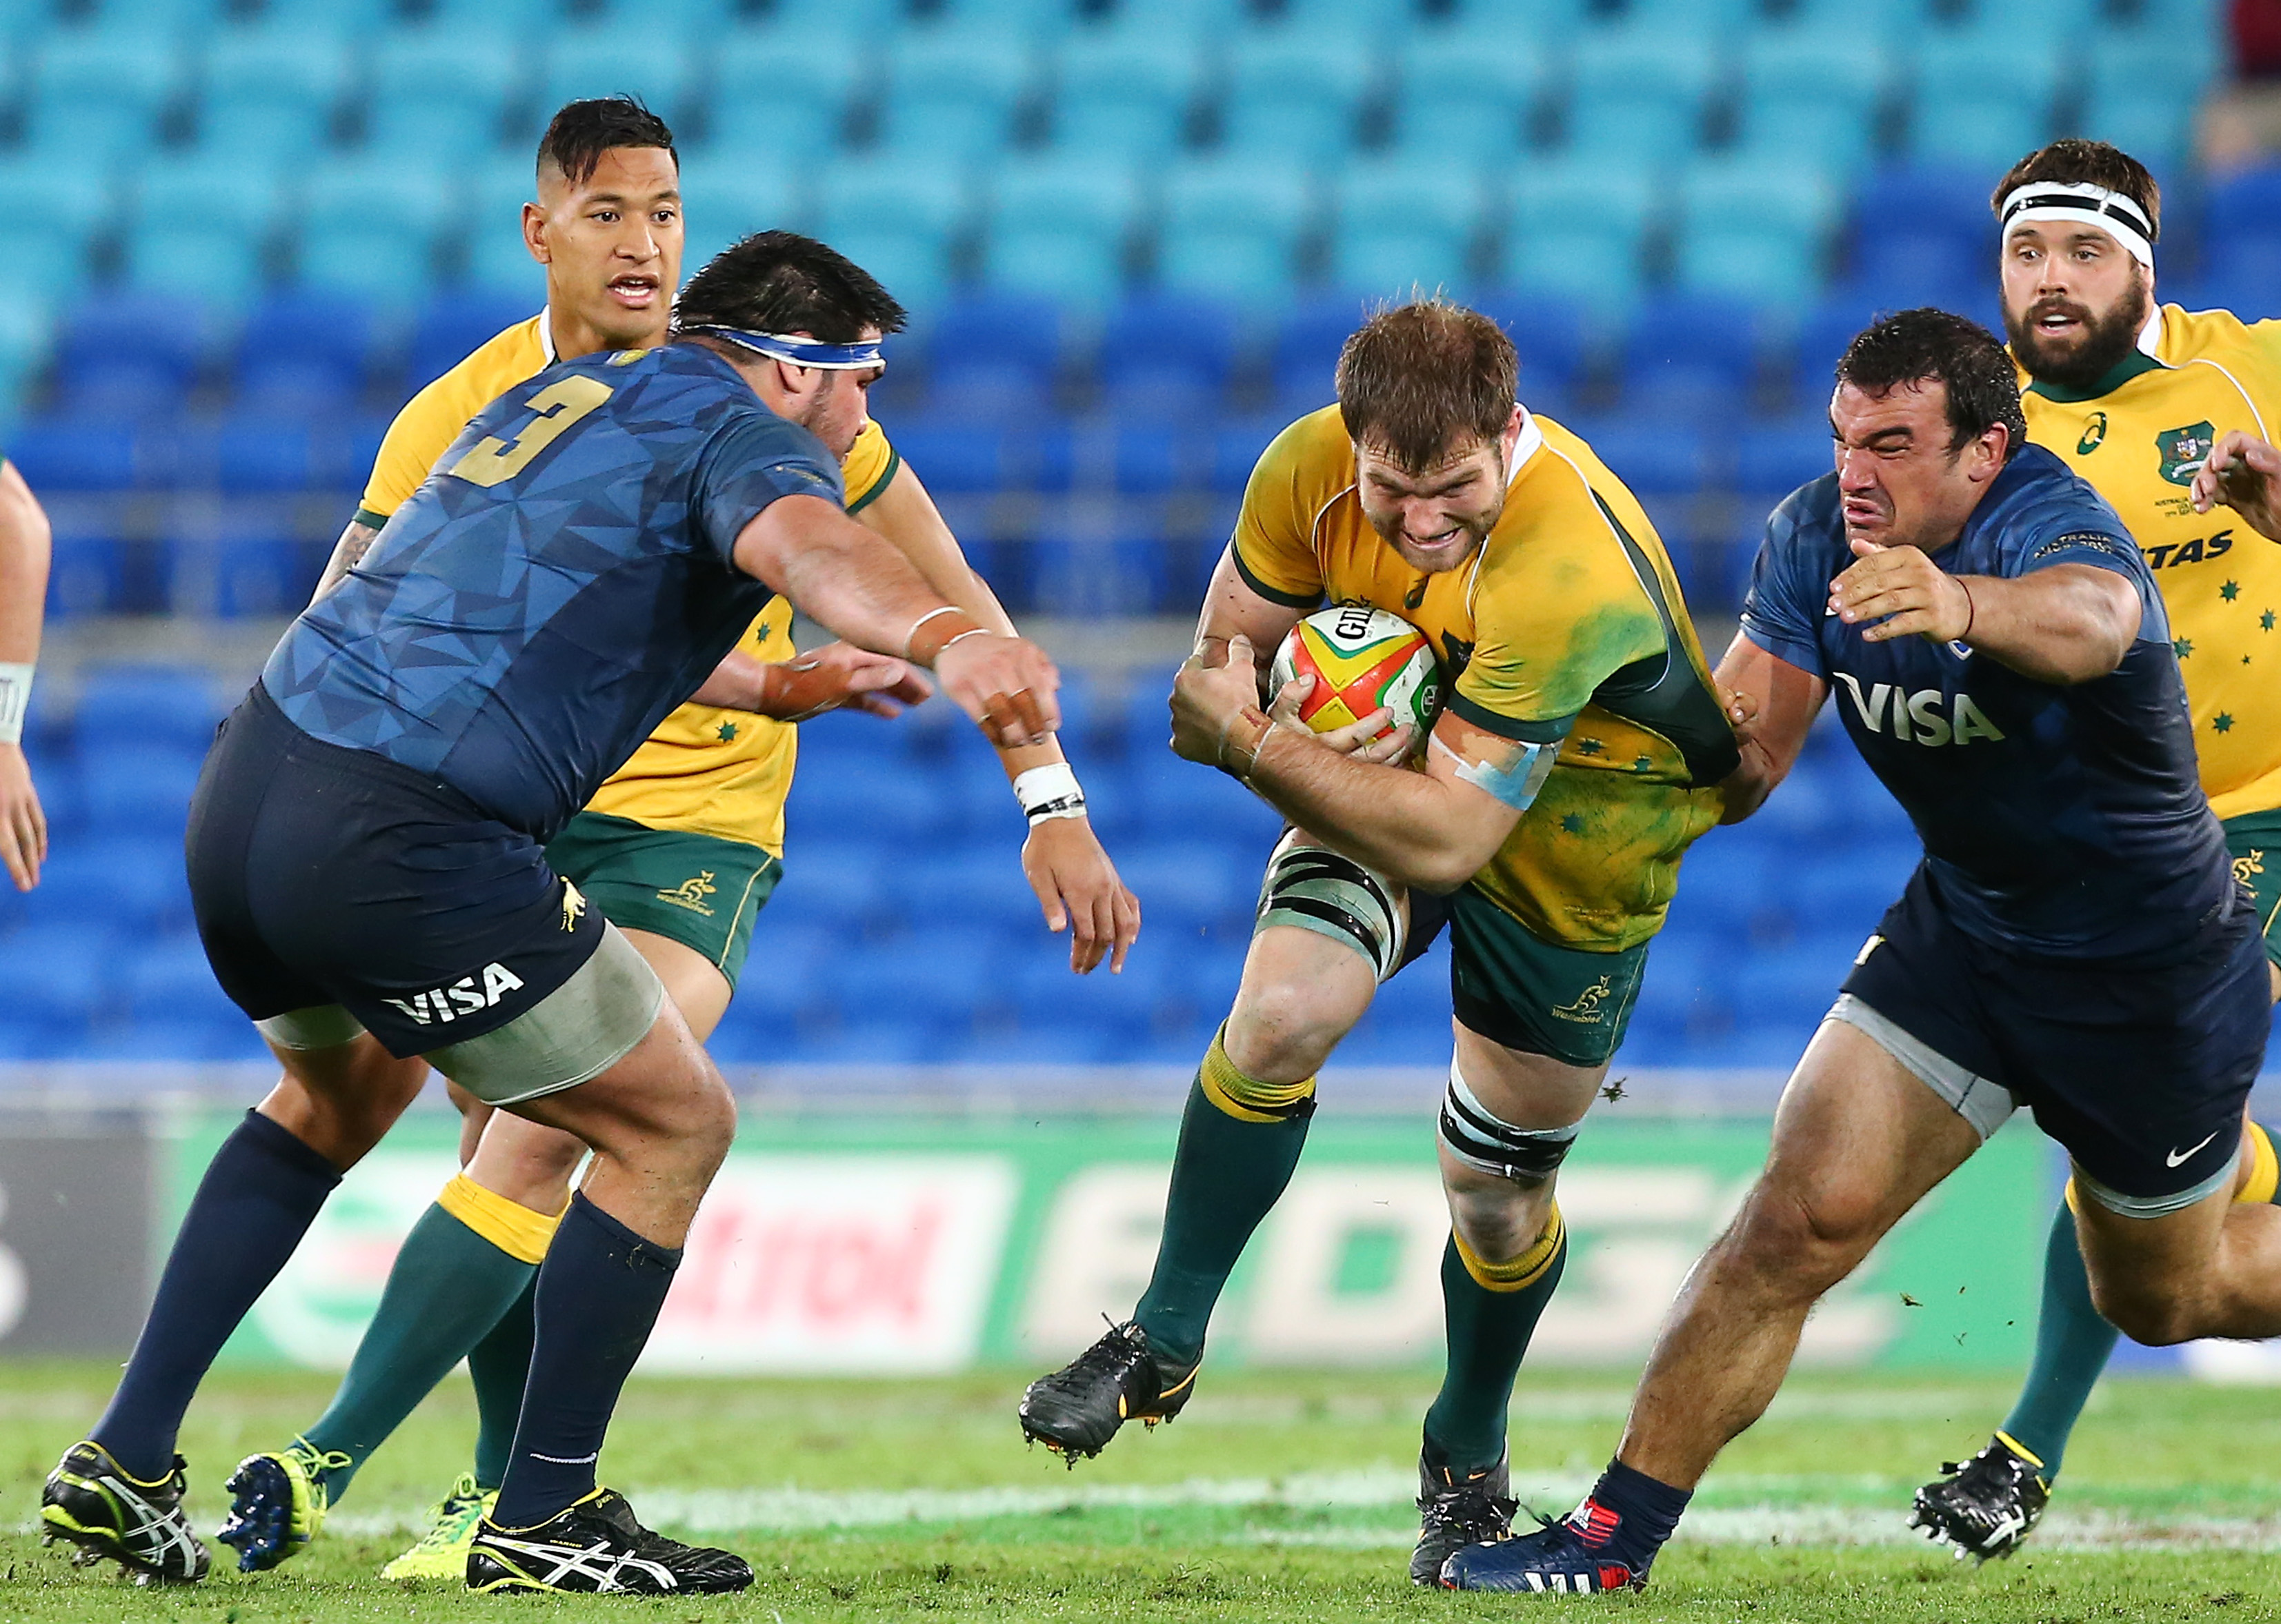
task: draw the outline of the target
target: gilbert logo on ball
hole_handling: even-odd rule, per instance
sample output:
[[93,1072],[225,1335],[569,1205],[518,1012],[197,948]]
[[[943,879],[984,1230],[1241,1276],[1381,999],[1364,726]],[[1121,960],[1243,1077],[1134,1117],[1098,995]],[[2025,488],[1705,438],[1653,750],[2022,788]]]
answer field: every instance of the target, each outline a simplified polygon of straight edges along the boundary
[[1391,710],[1396,726],[1409,723],[1422,733],[1430,727],[1440,701],[1439,664],[1428,638],[1399,615],[1365,605],[1343,605],[1318,611],[1300,622],[1280,646],[1271,669],[1272,693],[1301,677],[1313,677],[1316,684],[1300,707],[1300,716],[1315,732],[1344,727],[1382,708]]

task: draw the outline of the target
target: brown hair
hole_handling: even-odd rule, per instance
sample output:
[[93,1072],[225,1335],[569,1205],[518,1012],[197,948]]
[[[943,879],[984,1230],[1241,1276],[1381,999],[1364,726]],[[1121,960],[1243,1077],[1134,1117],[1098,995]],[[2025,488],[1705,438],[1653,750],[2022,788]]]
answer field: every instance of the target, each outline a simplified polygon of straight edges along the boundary
[[1991,197],[1991,211],[2000,213],[2004,200],[2017,188],[2034,182],[2097,185],[2129,198],[2143,211],[2151,228],[2149,241],[2160,238],[2161,197],[2159,184],[2143,164],[2108,143],[2076,138],[2057,140],[2022,159],[2007,174]]
[[1493,443],[1511,421],[1516,399],[1519,363],[1513,344],[1490,318],[1438,296],[1396,307],[1382,308],[1345,342],[1334,375],[1338,402],[1349,437],[1380,445],[1406,469],[1416,471],[1433,465],[1467,435]]

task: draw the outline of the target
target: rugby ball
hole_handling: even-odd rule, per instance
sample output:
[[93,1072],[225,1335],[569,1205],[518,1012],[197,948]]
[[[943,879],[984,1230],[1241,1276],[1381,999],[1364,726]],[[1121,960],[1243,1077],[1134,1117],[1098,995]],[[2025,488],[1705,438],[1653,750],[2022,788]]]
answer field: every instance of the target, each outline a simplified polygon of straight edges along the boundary
[[1303,676],[1314,677],[1314,686],[1300,704],[1299,716],[1317,733],[1344,727],[1381,708],[1391,710],[1395,725],[1411,724],[1422,735],[1432,724],[1440,700],[1441,681],[1438,662],[1429,639],[1399,615],[1366,605],[1346,605],[1319,610],[1298,622],[1279,648],[1271,667],[1271,699]]

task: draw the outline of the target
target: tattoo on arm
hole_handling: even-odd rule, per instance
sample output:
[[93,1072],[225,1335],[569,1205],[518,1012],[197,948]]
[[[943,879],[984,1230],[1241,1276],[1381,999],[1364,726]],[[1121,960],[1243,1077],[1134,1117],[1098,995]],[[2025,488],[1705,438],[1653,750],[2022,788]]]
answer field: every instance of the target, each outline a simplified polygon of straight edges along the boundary
[[375,529],[352,521],[344,530],[312,596],[313,604],[339,586],[367,554],[380,532]]

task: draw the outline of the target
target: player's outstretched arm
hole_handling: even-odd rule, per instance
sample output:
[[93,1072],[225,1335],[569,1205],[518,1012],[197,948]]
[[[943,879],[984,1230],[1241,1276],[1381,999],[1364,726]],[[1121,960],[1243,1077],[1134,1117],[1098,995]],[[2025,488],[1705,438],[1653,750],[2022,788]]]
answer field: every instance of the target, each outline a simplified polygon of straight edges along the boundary
[[1740,753],[1740,765],[1720,785],[1724,800],[1721,823],[1739,823],[1755,812],[1793,768],[1826,695],[1829,685],[1819,677],[1780,658],[1738,632],[1714,675]]
[[944,692],[999,746],[1032,744],[1058,728],[1057,674],[1043,653],[1024,639],[991,632],[941,598],[898,551],[823,498],[795,494],[776,499],[748,522],[734,542],[735,566],[785,595],[816,621],[860,646],[933,669]]
[[0,460],[0,861],[19,892],[35,888],[49,846],[44,814],[19,740],[42,636],[45,591],[50,560],[50,530],[44,512],[12,461]]
[[352,520],[344,530],[313,593],[312,603],[321,599],[341,584],[368,552],[380,533],[377,529]]
[[1494,855],[1529,804],[1558,750],[1558,739],[1536,744],[1506,739],[1446,712],[1434,727],[1424,771],[1402,767],[1416,740],[1406,727],[1370,743],[1385,729],[1391,715],[1380,711],[1336,732],[1316,736],[1296,719],[1303,683],[1292,683],[1268,713],[1256,707],[1257,657],[1249,638],[1238,633],[1217,662],[1202,646],[1179,670],[1172,693],[1173,749],[1184,757],[1228,769],[1309,834],[1403,885],[1444,893],[1462,886]]
[[2281,450],[2256,437],[2237,429],[2221,437],[2192,482],[2190,496],[2197,513],[2207,513],[2218,504],[2232,507],[2254,530],[2269,539],[2281,541]]
[[[1070,932],[1072,971],[1087,974],[1106,958],[1117,972],[1140,930],[1140,905],[1122,880],[1086,814],[1084,800],[1058,738],[1048,736],[1038,743],[1000,750],[1001,763],[1030,822],[1020,860],[1050,932]],[[915,472],[906,463],[898,467],[885,489],[853,516],[893,545],[941,597],[991,631],[1014,637],[1016,627],[988,585],[969,562],[955,536]]]
[[1914,635],[1938,643],[1959,642],[2035,680],[2062,686],[2093,680],[2115,669],[2138,636],[2144,610],[2137,587],[2115,570],[2085,564],[2061,563],[2017,577],[1949,576],[1923,552],[1912,546],[1886,547],[1858,538],[1850,544],[1857,560],[1831,584],[1829,609],[1848,624],[1865,624],[1864,641],[1884,641]]

